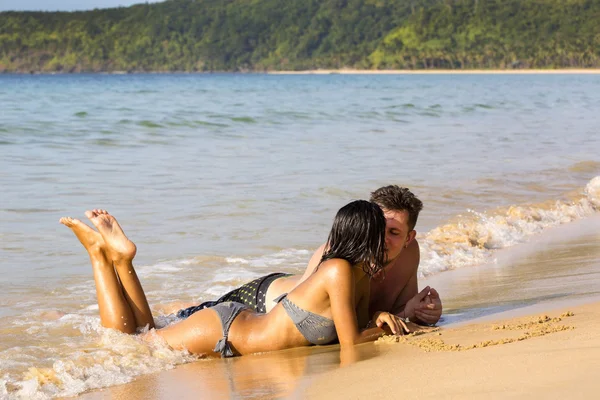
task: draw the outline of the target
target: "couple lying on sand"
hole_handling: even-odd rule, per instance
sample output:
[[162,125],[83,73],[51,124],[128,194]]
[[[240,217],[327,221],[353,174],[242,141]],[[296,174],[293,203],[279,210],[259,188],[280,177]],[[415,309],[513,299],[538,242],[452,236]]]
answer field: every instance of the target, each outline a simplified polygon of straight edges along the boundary
[[[442,308],[439,296],[433,288],[417,289],[417,269],[419,261],[419,250],[414,229],[422,204],[408,189],[387,185],[372,193],[370,201],[356,200],[341,208],[336,215],[326,243],[314,253],[303,276],[272,274],[249,283],[214,301],[180,310],[177,315],[183,320],[155,331],[172,349],[183,349],[199,355],[228,357],[339,341],[342,347],[375,340],[386,333],[399,334],[410,331],[406,323],[435,324],[441,316]],[[85,213],[98,231],[75,219],[66,216],[59,221],[71,229],[89,253],[92,264],[102,326],[133,334],[140,328],[154,328],[154,321],[144,292],[132,264],[137,246],[127,238],[114,217],[104,210],[96,209]]]

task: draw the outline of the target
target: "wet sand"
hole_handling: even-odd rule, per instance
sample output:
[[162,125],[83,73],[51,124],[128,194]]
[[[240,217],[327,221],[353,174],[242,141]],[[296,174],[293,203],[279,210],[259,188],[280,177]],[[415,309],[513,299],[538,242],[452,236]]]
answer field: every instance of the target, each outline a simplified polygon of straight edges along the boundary
[[81,399],[214,399],[233,398],[266,399],[276,398],[347,399],[382,398],[391,394],[424,398],[529,398],[533,396],[546,398],[571,397],[594,398],[599,387],[596,378],[600,362],[600,302],[523,317],[465,325],[454,328],[435,328],[402,337],[384,337],[377,342],[356,346],[353,351],[340,352],[339,346],[308,348],[222,360],[207,360],[181,366],[173,370],[145,376],[132,383],[85,394]]
[[[292,349],[284,351],[246,356],[223,360],[219,359],[205,360],[179,366],[172,370],[143,376],[131,383],[84,394],[80,398],[85,400],[106,399],[231,399],[239,398],[250,399],[290,398],[307,386],[312,377],[339,368],[340,362],[339,345],[328,346]],[[363,349],[365,358],[378,357],[379,349],[371,346]]]

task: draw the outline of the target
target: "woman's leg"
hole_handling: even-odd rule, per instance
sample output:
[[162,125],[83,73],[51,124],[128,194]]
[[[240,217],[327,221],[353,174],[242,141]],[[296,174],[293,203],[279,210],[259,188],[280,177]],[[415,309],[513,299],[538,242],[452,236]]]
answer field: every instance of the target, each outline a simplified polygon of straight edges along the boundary
[[185,349],[192,353],[203,356],[220,356],[213,351],[219,340],[223,338],[223,334],[221,322],[218,315],[214,310],[208,308],[199,311],[184,320],[156,331],[156,333],[164,339],[171,348],[179,350]]
[[149,305],[141,284],[133,266],[132,261],[136,253],[136,245],[128,239],[121,228],[116,219],[105,210],[96,209],[91,211],[86,211],[86,215],[98,230],[106,245],[107,254],[111,259],[121,284],[124,296],[134,316],[136,327],[154,327],[154,322]]
[[126,333],[134,333],[136,330],[136,321],[129,305],[124,296],[123,291],[116,274],[112,261],[107,254],[105,242],[101,235],[80,221],[69,217],[60,218],[60,222],[72,230],[88,252],[92,264],[101,321],[103,327],[113,328]]

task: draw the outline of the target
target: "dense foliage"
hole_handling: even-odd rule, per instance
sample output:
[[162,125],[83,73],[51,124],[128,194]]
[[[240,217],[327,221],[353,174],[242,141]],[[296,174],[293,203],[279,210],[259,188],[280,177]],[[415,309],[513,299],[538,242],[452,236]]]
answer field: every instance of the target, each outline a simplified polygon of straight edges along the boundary
[[519,68],[600,67],[600,0],[168,0],[162,3],[142,4],[130,7],[77,12],[0,12],[0,71],[208,71],[289,70],[344,67],[368,69],[411,68]]

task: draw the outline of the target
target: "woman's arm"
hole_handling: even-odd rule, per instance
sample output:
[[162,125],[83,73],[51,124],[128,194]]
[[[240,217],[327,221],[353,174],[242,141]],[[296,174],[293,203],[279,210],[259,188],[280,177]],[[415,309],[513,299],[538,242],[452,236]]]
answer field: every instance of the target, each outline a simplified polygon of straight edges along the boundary
[[[337,331],[339,341],[341,346],[347,346],[376,340],[385,333],[384,329],[376,327],[360,331],[356,310],[356,289],[357,283],[353,268],[347,261],[339,259],[332,259],[321,265],[324,276],[326,289],[329,295],[334,323]],[[367,280],[362,282],[368,284]],[[369,279],[365,277],[362,279]]]
[[358,325],[359,330],[365,328],[369,322],[370,318],[369,313],[370,289],[370,284],[366,281],[368,280],[366,277],[355,285],[356,306],[355,307],[357,313],[357,317]]

